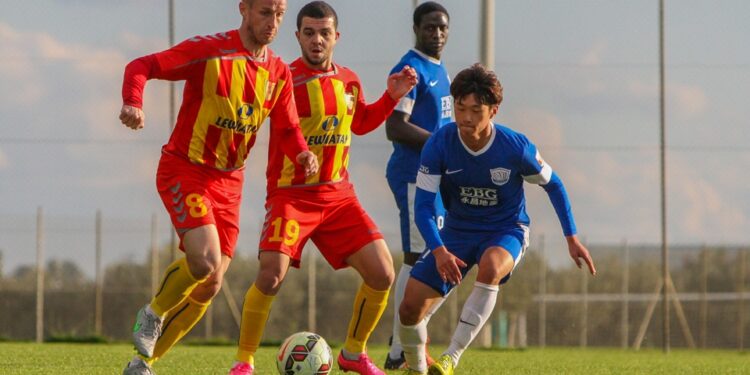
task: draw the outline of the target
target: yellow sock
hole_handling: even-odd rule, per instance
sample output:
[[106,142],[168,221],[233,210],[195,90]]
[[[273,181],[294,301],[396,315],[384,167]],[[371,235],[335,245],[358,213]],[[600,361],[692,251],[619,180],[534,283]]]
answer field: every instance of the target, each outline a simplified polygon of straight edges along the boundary
[[371,288],[363,283],[360,288],[354,300],[354,311],[349,326],[346,340],[344,344],[344,349],[348,352],[353,354],[365,352],[366,343],[386,308],[389,290],[379,291]]
[[275,296],[265,295],[253,284],[246,293],[243,308],[238,350],[236,356],[236,361],[246,362],[252,365],[254,364],[254,355],[259,346],[269,314],[270,309]]
[[158,315],[163,317],[169,311],[186,299],[197,285],[204,280],[197,280],[191,273],[188,266],[186,258],[183,257],[171,264],[166,270],[159,289],[153,298],[150,305],[152,310]]
[[188,296],[184,301],[168,312],[163,323],[161,335],[156,343],[152,357],[145,361],[151,365],[163,356],[169,350],[197,324],[203,316],[211,302],[203,302],[197,301]]

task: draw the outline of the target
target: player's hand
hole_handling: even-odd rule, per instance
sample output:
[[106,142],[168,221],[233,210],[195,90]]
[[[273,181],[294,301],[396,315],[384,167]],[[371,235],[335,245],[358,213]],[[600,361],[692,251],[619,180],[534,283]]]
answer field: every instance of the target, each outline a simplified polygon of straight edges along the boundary
[[467,264],[460,259],[449,252],[445,246],[441,246],[432,251],[434,258],[435,256],[436,267],[439,275],[444,282],[449,282],[454,285],[460,284],[462,278],[461,269],[467,267]]
[[143,129],[145,121],[145,116],[142,109],[128,105],[123,105],[120,113],[119,118],[124,125],[134,130]]
[[591,274],[594,275],[596,274],[596,270],[592,259],[588,251],[584,245],[578,240],[577,236],[573,235],[574,236],[567,236],[566,239],[568,246],[569,253],[571,257],[575,262],[579,269],[582,267],[582,263],[581,258],[586,263]]
[[305,176],[308,177],[317,173],[318,173],[318,162],[317,158],[315,154],[308,150],[309,151],[304,151],[298,154],[296,158],[297,162],[304,167],[305,171]]
[[399,72],[391,74],[388,78],[387,83],[387,92],[392,99],[398,100],[408,93],[416,85],[418,80],[416,71],[411,67],[407,65]]

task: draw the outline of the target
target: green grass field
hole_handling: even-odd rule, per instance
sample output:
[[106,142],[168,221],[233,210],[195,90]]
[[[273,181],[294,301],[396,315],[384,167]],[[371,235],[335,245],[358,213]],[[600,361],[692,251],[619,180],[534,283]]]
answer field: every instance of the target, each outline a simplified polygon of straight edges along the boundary
[[[666,356],[659,350],[625,351],[613,349],[597,349],[547,348],[509,351],[471,349],[464,355],[456,373],[477,375],[484,374],[687,374],[750,374],[750,354],[733,351],[706,350],[702,351],[674,350]],[[0,343],[0,374],[120,374],[126,362],[130,359],[132,351],[130,344],[60,344]],[[153,368],[158,375],[196,374],[226,374],[233,358],[234,348],[229,346],[192,346],[180,345]],[[264,347],[259,352],[256,363],[257,375],[275,374],[274,348]],[[376,362],[381,366],[386,354],[386,347],[373,347],[370,352]],[[441,348],[436,347],[431,350],[437,354]],[[337,369],[331,374],[342,374]],[[388,374],[399,374],[398,370]]]

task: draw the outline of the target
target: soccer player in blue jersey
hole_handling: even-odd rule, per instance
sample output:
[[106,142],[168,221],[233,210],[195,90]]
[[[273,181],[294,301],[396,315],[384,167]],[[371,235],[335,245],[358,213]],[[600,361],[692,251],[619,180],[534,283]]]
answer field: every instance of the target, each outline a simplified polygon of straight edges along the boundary
[[[416,36],[415,47],[405,54],[391,72],[397,72],[407,65],[413,67],[418,75],[418,84],[406,96],[402,98],[386,122],[386,133],[389,140],[393,142],[393,152],[387,165],[386,176],[399,210],[402,247],[404,254],[403,262],[393,287],[394,306],[399,306],[412,267],[425,248],[425,244],[414,223],[413,207],[420,150],[433,131],[451,121],[450,79],[446,69],[440,58],[449,34],[449,14],[443,6],[431,1],[420,4],[413,12],[413,30]],[[395,310],[392,344],[384,366],[387,369],[397,369],[406,366],[399,338],[398,312]],[[442,223],[443,210],[438,198],[436,210],[437,220]]]
[[[413,269],[399,310],[401,325],[401,339],[410,374],[424,374],[428,370],[423,349],[427,331],[422,320],[432,305],[459,283],[472,266],[478,265],[478,275],[472,292],[465,303],[449,347],[429,369],[429,375],[452,374],[463,352],[473,340],[490,315],[494,307],[500,284],[506,282],[528,246],[528,229],[530,221],[525,209],[523,181],[541,186],[547,193],[561,224],[570,255],[580,268],[585,261],[591,274],[595,274],[595,267],[588,251],[578,239],[570,203],[561,179],[542,158],[535,145],[523,135],[492,121],[502,100],[502,88],[495,74],[478,63],[459,73],[451,85],[456,121],[441,128],[432,135],[422,150],[415,201],[416,223],[429,248],[419,259]],[[440,231],[433,216],[435,196],[440,190],[446,209],[445,226]]]

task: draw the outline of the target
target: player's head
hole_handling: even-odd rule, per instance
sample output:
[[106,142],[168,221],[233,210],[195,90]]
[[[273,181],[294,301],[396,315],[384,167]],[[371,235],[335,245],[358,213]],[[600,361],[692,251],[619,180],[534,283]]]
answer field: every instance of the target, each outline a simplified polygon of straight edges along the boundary
[[457,74],[451,84],[450,91],[454,99],[454,111],[456,122],[462,133],[480,131],[490,124],[492,119],[495,115],[503,98],[503,88],[494,72],[487,69],[482,65],[477,63]]
[[338,20],[336,12],[330,5],[323,1],[314,1],[307,4],[301,8],[297,16],[297,30],[295,34],[300,45],[303,59],[307,65],[313,68],[324,70],[328,70],[331,66],[334,47],[340,35],[337,30]]
[[416,37],[415,48],[420,51],[428,55],[439,59],[442,51],[448,38],[449,30],[449,23],[450,19],[447,10],[441,5],[432,1],[427,1],[416,7],[413,14],[413,29]]
[[280,25],[287,8],[287,0],[241,0],[239,4],[239,9],[242,16],[242,21],[240,29],[247,34],[252,42],[260,46],[263,46],[271,43],[277,34]]

